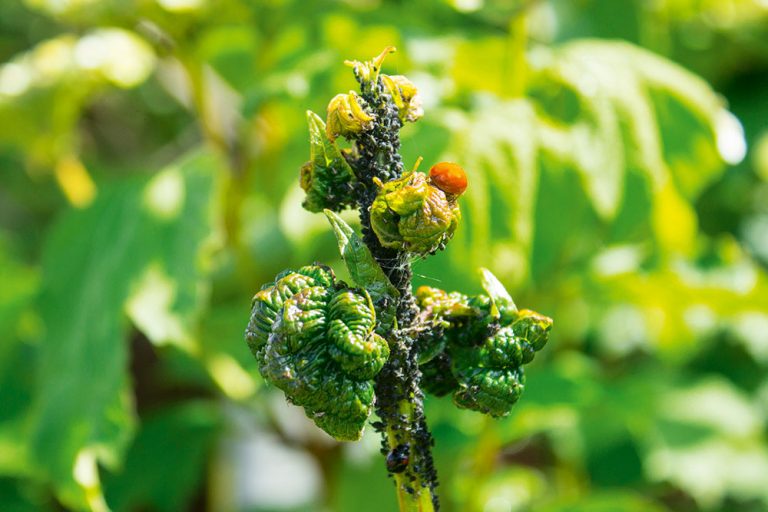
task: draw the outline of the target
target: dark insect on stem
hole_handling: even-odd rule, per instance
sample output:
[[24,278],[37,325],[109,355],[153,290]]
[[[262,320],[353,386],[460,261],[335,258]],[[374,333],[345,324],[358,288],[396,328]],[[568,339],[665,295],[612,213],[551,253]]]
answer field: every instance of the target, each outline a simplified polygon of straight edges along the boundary
[[409,463],[410,446],[407,442],[406,444],[399,444],[387,454],[386,463],[387,470],[392,473],[402,473],[407,467]]

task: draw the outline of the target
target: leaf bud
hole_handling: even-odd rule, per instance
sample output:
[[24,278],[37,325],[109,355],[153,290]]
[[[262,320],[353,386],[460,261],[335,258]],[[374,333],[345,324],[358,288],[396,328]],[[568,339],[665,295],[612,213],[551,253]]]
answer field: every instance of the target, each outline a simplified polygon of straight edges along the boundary
[[370,212],[372,229],[384,247],[406,251],[417,254],[429,254],[439,249],[452,237],[460,219],[460,210],[455,198],[448,198],[443,191],[429,183],[427,178],[423,173],[413,172],[395,180],[383,184],[372,204]]
[[421,98],[415,85],[409,79],[402,75],[390,75],[380,74],[382,84],[392,98],[394,103],[398,109],[398,114],[401,121],[415,122],[424,115]]
[[358,95],[353,91],[348,94],[339,94],[333,97],[329,103],[327,109],[326,131],[328,139],[334,141],[338,136],[342,136],[346,138],[353,138],[358,134],[373,128],[375,116],[366,112],[363,98]]
[[301,206],[311,212],[319,212],[328,209],[334,211],[340,211],[355,203],[353,192],[357,179],[343,152],[334,141],[330,140],[326,133],[326,124],[314,113],[308,110],[307,114],[310,136],[310,160],[301,167],[300,174],[300,185],[307,195]]

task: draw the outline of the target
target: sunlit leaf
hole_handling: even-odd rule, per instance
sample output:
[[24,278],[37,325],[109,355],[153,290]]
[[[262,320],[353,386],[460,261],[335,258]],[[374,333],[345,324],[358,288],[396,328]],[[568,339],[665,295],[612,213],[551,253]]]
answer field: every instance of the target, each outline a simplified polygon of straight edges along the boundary
[[[654,190],[670,198],[670,179],[675,183],[675,193],[691,199],[723,171],[724,157],[718,152],[720,120],[725,113],[722,102],[706,82],[678,66],[633,45],[598,41],[581,41],[568,44],[541,59],[545,62],[535,76],[532,94],[557,130],[566,135],[563,148],[556,137],[549,141],[547,136],[541,138],[548,150],[569,152],[584,180],[584,186],[598,213],[610,220],[621,202],[621,183],[627,168],[642,170]],[[679,248],[667,238],[660,234],[661,245],[674,250]],[[582,134],[582,130],[592,134],[593,147]],[[563,110],[562,105],[570,103],[570,110]],[[683,230],[690,238],[694,230]],[[561,85],[559,92],[552,88]]]
[[521,263],[528,259],[533,233],[533,209],[538,185],[536,123],[534,111],[527,102],[494,103],[467,116],[453,113],[443,119],[445,125],[452,133],[453,139],[442,159],[461,163],[468,176],[468,188],[460,200],[463,218],[450,249],[463,261],[462,266],[488,265],[507,279],[511,273],[517,283],[527,272],[525,266],[502,269],[493,264],[491,241],[511,241],[511,250],[519,254]]
[[[598,303],[602,305],[631,302],[641,315],[643,325],[642,344],[649,344],[662,355],[674,359],[690,359],[696,355],[695,344],[700,337],[713,333],[716,328],[730,325],[736,329],[744,315],[768,310],[768,278],[756,267],[745,259],[731,264],[721,265],[705,271],[679,261],[674,265],[660,269],[652,274],[624,273],[599,279],[591,292],[600,297]],[[758,331],[753,335],[761,336],[758,323]]]
[[491,315],[498,318],[500,306],[516,310],[516,307],[512,298],[504,286],[492,272],[484,268],[480,268],[481,278],[481,284],[491,301]]
[[47,242],[43,265],[44,283],[39,307],[47,330],[41,345],[36,427],[32,439],[32,454],[56,485],[61,499],[74,508],[97,507],[101,500],[95,461],[116,467],[135,427],[127,372],[126,323],[123,316],[124,308],[152,341],[191,344],[196,313],[205,297],[204,278],[211,234],[215,232],[209,212],[215,195],[216,159],[204,154],[187,158],[159,173],[151,181],[137,180],[105,188],[90,209],[66,214],[54,229]]
[[200,336],[201,353],[195,355],[205,366],[209,375],[225,395],[237,400],[249,398],[258,389],[262,382],[258,372],[256,362],[243,340],[243,329],[242,322],[243,312],[248,310],[248,301],[239,301],[232,304],[226,303],[217,305],[208,311],[202,321]]
[[[641,186],[650,192],[653,230],[661,250],[691,255],[696,239],[696,219],[689,202],[724,170],[719,119],[727,115],[718,96],[704,81],[674,64],[630,44],[580,40],[552,50],[539,48],[531,54],[532,67],[527,99],[510,101],[486,99],[467,115],[446,112],[443,123],[455,137],[444,158],[462,162],[468,172],[469,186],[463,199],[465,218],[452,249],[459,268],[472,261],[496,268],[502,277],[521,282],[528,273],[525,262],[530,260],[541,269],[534,275],[539,278],[559,257],[571,260],[589,248],[589,234],[597,234],[601,224],[630,220],[632,213],[624,204],[635,208],[636,187]],[[559,193],[552,189],[552,180],[563,183],[562,196],[547,208],[551,218],[538,222],[543,211],[536,202]],[[579,206],[582,196],[597,219],[580,219]],[[580,239],[571,239],[562,232],[567,223],[573,223],[569,230],[579,228]],[[538,253],[553,260],[547,264],[538,260]],[[739,144],[738,134],[730,136],[731,144]],[[552,173],[542,187],[543,173]],[[575,174],[576,181],[560,174]],[[505,250],[494,255],[494,247]]]

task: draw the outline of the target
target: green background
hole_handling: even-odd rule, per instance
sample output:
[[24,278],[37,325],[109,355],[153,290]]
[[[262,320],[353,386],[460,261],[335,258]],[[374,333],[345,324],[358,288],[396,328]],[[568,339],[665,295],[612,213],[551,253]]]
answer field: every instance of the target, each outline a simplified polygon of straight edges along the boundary
[[444,511],[762,511],[768,509],[768,5],[764,0],[339,1],[259,0],[3,0],[0,7],[0,503],[2,511],[74,510],[157,511],[394,510],[395,496],[372,430],[357,444],[336,444],[261,380],[243,339],[251,295],[282,270],[321,260],[347,279],[325,217],[302,211],[297,171],[309,157],[305,110],[323,113],[330,97],[357,87],[344,59],[369,59],[391,44],[399,49],[385,61],[385,73],[406,75],[420,88],[426,116],[401,132],[406,168],[422,155],[425,168],[443,159],[462,163],[470,184],[460,203],[464,220],[446,251],[415,263],[416,283],[469,293],[480,292],[478,266],[491,268],[519,304],[555,318],[551,341],[527,370],[527,390],[511,415],[498,421],[455,408],[448,399],[426,398]]

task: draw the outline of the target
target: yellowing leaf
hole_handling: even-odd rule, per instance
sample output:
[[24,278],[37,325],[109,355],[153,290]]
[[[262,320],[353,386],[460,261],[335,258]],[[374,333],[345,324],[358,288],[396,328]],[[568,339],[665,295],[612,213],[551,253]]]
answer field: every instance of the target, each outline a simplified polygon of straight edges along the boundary
[[91,203],[96,193],[96,187],[86,168],[77,157],[71,155],[62,158],[57,163],[54,172],[59,185],[67,198],[72,205],[78,207],[84,207]]
[[691,255],[695,247],[697,232],[697,222],[695,213],[691,205],[680,197],[670,182],[660,188],[656,195],[652,216],[653,227],[660,245],[670,252]]

